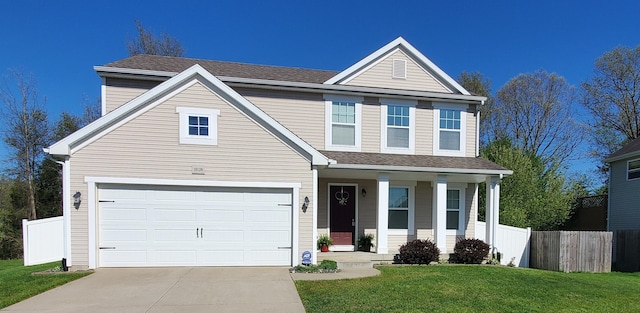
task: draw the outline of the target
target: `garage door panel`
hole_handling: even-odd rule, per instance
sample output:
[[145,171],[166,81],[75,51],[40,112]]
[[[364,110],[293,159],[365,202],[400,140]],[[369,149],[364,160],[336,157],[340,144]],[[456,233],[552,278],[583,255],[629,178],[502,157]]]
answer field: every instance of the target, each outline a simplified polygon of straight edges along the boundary
[[191,209],[183,208],[171,208],[159,207],[153,209],[154,215],[154,220],[159,222],[166,221],[172,222],[177,221],[196,221],[197,212],[195,208]]
[[100,246],[115,247],[115,249],[100,250],[100,266],[108,267],[129,266],[194,266],[291,265],[291,209],[291,191],[282,189],[230,188],[144,186],[130,186],[120,185],[99,190],[100,203],[99,210],[100,231],[99,236]]

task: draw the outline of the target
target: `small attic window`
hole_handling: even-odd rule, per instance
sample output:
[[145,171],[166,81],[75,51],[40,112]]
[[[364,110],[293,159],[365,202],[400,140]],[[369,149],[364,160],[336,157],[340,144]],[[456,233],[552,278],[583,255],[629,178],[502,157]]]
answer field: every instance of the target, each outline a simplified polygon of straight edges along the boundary
[[397,78],[406,79],[407,77],[407,61],[403,59],[393,59],[392,67],[392,76],[393,78]]

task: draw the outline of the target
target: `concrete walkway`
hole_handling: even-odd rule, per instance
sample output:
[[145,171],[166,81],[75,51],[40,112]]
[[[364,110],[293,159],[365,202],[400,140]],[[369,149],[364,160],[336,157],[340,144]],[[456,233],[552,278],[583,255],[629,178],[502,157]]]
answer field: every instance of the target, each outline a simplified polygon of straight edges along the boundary
[[291,276],[294,280],[329,280],[346,279],[361,278],[375,276],[380,275],[380,271],[374,268],[344,268],[346,269],[341,269],[341,271],[337,273],[292,273]]
[[99,269],[93,274],[51,290],[1,310],[0,312],[123,312],[147,312],[151,313],[168,312],[305,312],[291,276],[286,268],[250,268],[204,267],[192,268],[178,267],[176,268],[145,268]]

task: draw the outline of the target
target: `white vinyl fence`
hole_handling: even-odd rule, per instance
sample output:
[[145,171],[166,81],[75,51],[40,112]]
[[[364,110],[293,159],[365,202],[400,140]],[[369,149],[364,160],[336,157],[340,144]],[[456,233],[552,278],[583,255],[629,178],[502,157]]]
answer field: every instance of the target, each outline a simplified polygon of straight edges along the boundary
[[[513,259],[514,264],[519,267],[529,267],[530,247],[531,229],[529,228],[524,229],[503,225],[498,225],[496,236],[496,247],[498,252],[501,253],[501,264],[506,265]],[[476,239],[480,239],[486,242],[486,226],[485,222],[476,221],[475,233]]]
[[64,253],[63,226],[63,216],[29,221],[23,218],[23,244],[24,264],[25,266],[41,264],[56,261],[60,261],[63,257]]

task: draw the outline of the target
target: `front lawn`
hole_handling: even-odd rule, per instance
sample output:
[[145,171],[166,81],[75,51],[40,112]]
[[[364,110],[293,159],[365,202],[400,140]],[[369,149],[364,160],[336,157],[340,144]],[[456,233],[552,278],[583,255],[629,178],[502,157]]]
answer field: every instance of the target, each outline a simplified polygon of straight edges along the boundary
[[640,312],[640,273],[564,273],[538,270],[488,266],[394,266],[380,267],[381,276],[358,279],[326,281],[295,281],[298,291],[307,313],[320,312]]
[[32,266],[25,267],[22,260],[0,260],[0,309],[61,285],[89,274],[88,272],[83,273],[40,275],[30,275],[34,272],[38,272],[51,269],[60,264],[58,262]]

